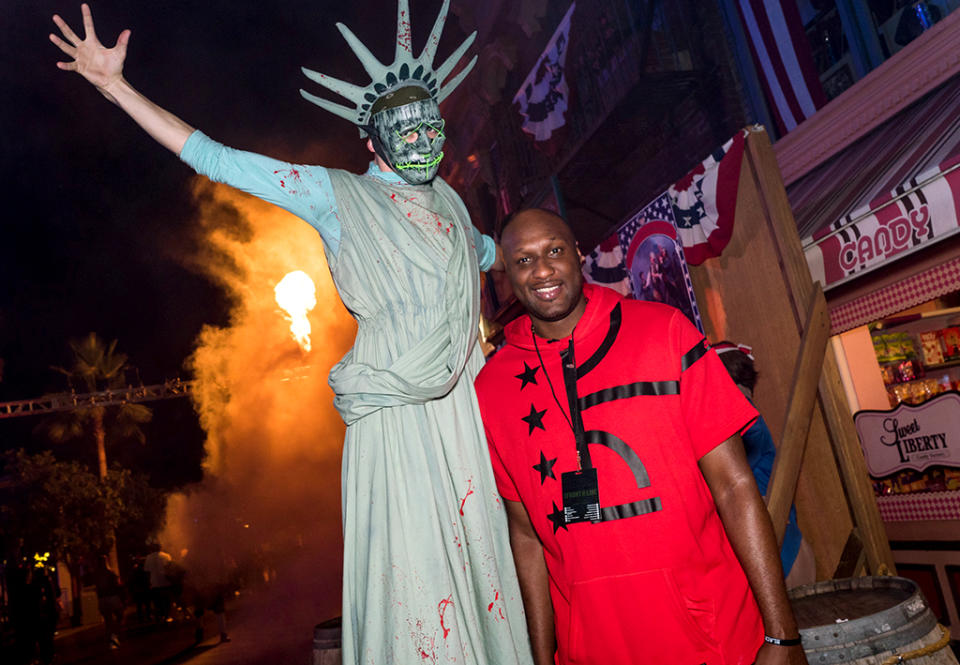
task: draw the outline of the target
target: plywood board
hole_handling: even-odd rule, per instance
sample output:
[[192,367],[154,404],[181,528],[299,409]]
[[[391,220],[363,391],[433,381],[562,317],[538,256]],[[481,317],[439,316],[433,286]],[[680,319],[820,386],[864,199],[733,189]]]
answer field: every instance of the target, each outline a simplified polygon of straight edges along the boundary
[[[722,255],[690,270],[708,339],[715,341],[726,339],[752,346],[760,376],[755,392],[755,404],[774,433],[782,432],[804,317],[813,288],[792,215],[767,136],[762,130],[751,132],[742,169],[733,237]],[[820,382],[820,395],[812,417],[795,496],[801,530],[816,552],[818,577],[830,577],[838,562],[857,514],[857,522],[871,565],[892,560],[873,497],[862,494],[866,476],[849,482],[845,474],[856,474],[856,464],[849,449],[842,456],[845,464],[838,468],[835,446],[827,429],[825,414],[836,420],[839,404],[846,405],[835,362],[824,366],[829,376]],[[837,427],[844,446],[850,446],[848,429]],[[861,502],[856,509],[848,501],[846,484],[852,488],[851,501]],[[828,409],[824,409],[823,390],[828,390]],[[854,433],[855,452],[862,458]]]

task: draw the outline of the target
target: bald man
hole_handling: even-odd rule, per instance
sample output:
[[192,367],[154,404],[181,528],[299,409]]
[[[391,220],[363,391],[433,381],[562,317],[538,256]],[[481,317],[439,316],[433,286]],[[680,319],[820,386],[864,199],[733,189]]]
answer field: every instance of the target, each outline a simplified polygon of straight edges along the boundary
[[609,289],[583,283],[580,254],[572,232],[562,219],[547,210],[532,209],[519,212],[506,223],[501,240],[506,270],[515,294],[528,313],[506,326],[506,346],[490,360],[475,381],[498,487],[506,505],[512,546],[536,662],[669,665],[807,663],[786,594],[775,537],[738,436],[757,417],[699,331],[677,310],[666,305],[624,299]]

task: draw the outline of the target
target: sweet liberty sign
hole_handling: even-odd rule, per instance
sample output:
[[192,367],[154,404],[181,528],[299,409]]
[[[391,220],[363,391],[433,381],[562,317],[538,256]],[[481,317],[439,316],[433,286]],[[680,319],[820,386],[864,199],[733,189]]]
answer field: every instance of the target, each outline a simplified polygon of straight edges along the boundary
[[890,411],[861,411],[853,415],[870,474],[875,477],[882,477],[908,468],[921,471],[932,465],[942,465],[960,467],[960,393],[948,392],[931,399],[919,406],[903,404]]

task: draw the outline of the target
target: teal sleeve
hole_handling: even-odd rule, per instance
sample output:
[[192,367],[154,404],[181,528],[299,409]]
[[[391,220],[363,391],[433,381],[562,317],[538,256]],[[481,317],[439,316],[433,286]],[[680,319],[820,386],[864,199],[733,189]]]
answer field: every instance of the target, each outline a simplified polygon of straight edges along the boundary
[[211,139],[198,130],[189,136],[180,154],[180,158],[197,172],[216,182],[227,184],[287,210],[316,228],[330,252],[337,255],[340,239],[340,224],[332,185],[328,172],[324,167],[292,164],[254,153],[230,148]]
[[490,269],[496,259],[496,246],[493,238],[480,232],[476,227],[471,227],[472,229],[480,270],[485,272]]

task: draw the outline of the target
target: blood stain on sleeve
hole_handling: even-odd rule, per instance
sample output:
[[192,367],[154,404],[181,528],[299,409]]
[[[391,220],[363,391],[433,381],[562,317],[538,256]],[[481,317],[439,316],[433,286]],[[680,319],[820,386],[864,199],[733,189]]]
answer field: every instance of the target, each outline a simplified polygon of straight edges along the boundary
[[[299,186],[302,184],[301,173],[295,168],[291,168],[283,174],[280,170],[275,170],[273,173],[281,176],[279,180],[281,188],[286,188],[286,183],[288,179],[291,183]],[[288,190],[291,194],[299,194],[298,190],[292,189]],[[301,193],[306,194],[306,189]]]

